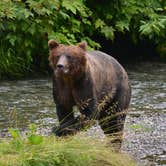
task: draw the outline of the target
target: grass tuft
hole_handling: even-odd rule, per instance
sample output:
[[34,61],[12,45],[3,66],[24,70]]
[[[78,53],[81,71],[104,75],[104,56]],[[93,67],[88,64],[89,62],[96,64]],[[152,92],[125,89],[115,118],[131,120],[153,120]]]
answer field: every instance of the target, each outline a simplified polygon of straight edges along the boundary
[[[82,136],[78,135],[72,136],[65,138],[60,138],[53,136],[45,136],[33,135],[32,139],[32,135],[24,137],[20,137],[9,139],[0,139],[0,166],[86,166],[104,166],[108,165],[113,166],[134,166],[134,162],[126,155],[115,152],[108,147],[105,143],[90,137]],[[37,140],[37,143],[31,139]]]

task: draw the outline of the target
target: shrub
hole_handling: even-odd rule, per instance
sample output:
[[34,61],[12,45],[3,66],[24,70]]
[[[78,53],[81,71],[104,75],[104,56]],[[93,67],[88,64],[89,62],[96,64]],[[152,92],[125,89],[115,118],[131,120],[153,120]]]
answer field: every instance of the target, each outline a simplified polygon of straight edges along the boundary
[[[147,40],[151,42],[160,50],[164,50],[166,46],[165,40],[166,36],[166,1],[150,0],[141,1],[133,0],[107,0],[103,1],[95,0],[88,1],[84,0],[19,0],[0,0],[0,39],[1,37],[0,46],[0,78],[5,76],[12,77],[20,76],[33,71],[43,71],[47,69],[47,53],[48,55],[47,42],[49,38],[56,38],[57,41],[67,44],[74,44],[83,40],[87,41],[89,46],[95,48],[100,48],[100,43],[96,43],[93,39],[96,37],[102,36],[106,39],[114,41],[117,32],[122,34],[129,33],[132,39],[136,44],[138,40]],[[160,49],[159,45],[163,45]],[[163,57],[163,51],[162,52]]]

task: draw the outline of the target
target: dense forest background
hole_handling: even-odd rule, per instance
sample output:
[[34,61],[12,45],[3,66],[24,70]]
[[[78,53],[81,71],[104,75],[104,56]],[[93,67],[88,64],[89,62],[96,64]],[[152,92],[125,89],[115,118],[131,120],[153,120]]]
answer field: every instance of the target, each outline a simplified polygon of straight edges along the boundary
[[151,59],[154,56],[164,61],[166,57],[166,0],[145,0],[143,1],[135,0],[56,0],[1,0],[0,3],[0,79],[7,78],[15,78],[25,76],[33,72],[48,72],[48,54],[47,41],[52,38],[55,38],[58,42],[66,44],[74,44],[81,41],[86,41],[90,48],[103,50],[120,59],[126,60],[133,59],[137,59],[138,57]]

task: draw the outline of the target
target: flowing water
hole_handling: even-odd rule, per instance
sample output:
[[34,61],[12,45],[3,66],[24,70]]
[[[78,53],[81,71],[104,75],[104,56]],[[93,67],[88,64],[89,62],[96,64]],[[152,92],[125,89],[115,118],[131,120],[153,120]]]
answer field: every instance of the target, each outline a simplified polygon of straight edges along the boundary
[[[124,142],[121,150],[128,152],[130,154],[140,162],[140,165],[166,165],[166,64],[154,63],[143,63],[138,65],[135,65],[128,67],[128,71],[132,86],[132,98],[131,102],[130,111],[126,119],[124,134]],[[49,129],[53,126],[58,123],[55,115],[56,113],[55,107],[52,96],[52,87],[50,79],[45,78],[43,79],[38,79],[18,81],[6,81],[0,82],[0,137],[8,136],[7,128],[16,127],[22,131],[26,130],[30,123],[35,123],[42,129]],[[91,133],[95,134],[93,129]]]

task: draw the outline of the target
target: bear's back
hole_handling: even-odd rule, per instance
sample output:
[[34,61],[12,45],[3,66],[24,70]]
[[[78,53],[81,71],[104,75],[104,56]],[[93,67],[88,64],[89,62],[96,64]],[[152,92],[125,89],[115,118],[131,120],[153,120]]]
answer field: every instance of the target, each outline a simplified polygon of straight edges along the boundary
[[121,89],[129,89],[128,81],[128,77],[126,72],[116,59],[109,55],[100,51],[89,51],[88,53],[87,51],[87,56],[88,64],[91,74],[93,80],[95,85],[97,95],[99,98],[100,100],[103,96],[102,93],[104,94],[108,94],[109,92],[114,93],[113,90],[118,91]]
[[93,63],[96,63],[102,65],[102,67],[109,67],[111,70],[111,66],[112,67],[118,70],[124,70],[124,69],[119,63],[116,59],[109,55],[103,52],[99,51],[88,51],[87,54],[88,52],[88,56],[89,60]]
[[93,68],[97,71],[98,69],[99,71],[98,70],[99,73],[108,74],[110,78],[112,74],[115,79],[115,75],[118,76],[118,79],[122,79],[120,77],[123,72],[123,75],[127,75],[127,74],[124,69],[119,63],[116,59],[109,55],[103,52],[99,51],[90,51],[88,52],[87,53],[87,57],[89,58],[87,58],[90,65],[94,67]]

